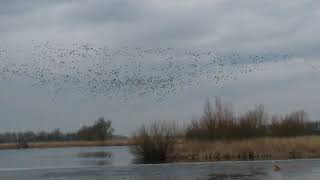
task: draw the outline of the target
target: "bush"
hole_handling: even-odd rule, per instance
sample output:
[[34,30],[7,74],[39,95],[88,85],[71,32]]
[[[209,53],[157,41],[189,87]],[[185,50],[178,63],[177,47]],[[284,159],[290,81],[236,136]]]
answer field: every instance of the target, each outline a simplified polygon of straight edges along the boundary
[[162,121],[157,121],[159,122],[155,122],[148,126],[142,126],[135,134],[134,132],[133,138],[135,145],[131,147],[131,151],[140,159],[146,162],[162,162],[166,160],[169,154],[173,152],[173,147],[175,142],[175,138],[177,134],[177,129],[173,124]]

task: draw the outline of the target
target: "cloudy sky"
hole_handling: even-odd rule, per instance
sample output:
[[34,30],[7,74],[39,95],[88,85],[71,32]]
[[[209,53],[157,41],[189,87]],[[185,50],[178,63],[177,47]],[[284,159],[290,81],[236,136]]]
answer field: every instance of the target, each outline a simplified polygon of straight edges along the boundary
[[[1,0],[0,5],[0,71],[0,131],[33,130],[61,128],[63,130],[73,130],[102,116],[112,120],[117,134],[129,134],[143,123],[155,120],[173,120],[184,123],[200,115],[206,98],[213,98],[219,96],[232,103],[239,112],[250,108],[257,104],[264,104],[268,111],[277,113],[300,109],[305,109],[313,119],[320,119],[320,99],[319,93],[320,67],[320,25],[317,21],[320,17],[320,2],[315,0],[260,0],[244,0],[240,1],[228,0],[93,0],[58,0],[54,1],[38,0]],[[70,62],[74,56],[66,58],[58,55],[56,51],[48,53],[48,49],[67,49],[70,53],[78,44],[96,48],[100,52],[104,51],[102,47],[108,47],[108,53],[125,48],[124,52],[130,51],[129,56],[121,55],[108,59],[114,67],[123,68],[127,64],[125,73],[136,72],[137,63],[144,73],[142,80],[153,78],[156,72],[158,81],[154,82],[163,85],[161,91],[155,84],[139,85],[139,90],[154,87],[153,92],[146,95],[130,97],[123,101],[123,93],[103,92],[105,86],[100,86],[91,94],[92,85],[78,83],[76,86],[57,88],[61,83],[57,75],[62,71],[69,80],[71,75],[77,76],[69,67],[53,64],[57,62]],[[193,64],[186,71],[195,71],[192,75],[183,71],[175,69],[173,77],[175,84],[162,83],[168,73],[155,68],[160,67],[165,61],[161,61],[163,57],[172,57],[170,64],[179,62],[179,67],[187,67],[191,62],[190,57],[180,55],[187,50],[193,52],[216,52],[216,55],[208,54],[200,57],[199,64]],[[232,71],[232,78],[218,83],[206,76],[214,77],[215,67],[200,65],[212,56],[218,57],[227,62],[235,53],[241,57],[237,64],[218,68],[226,74]],[[103,62],[103,56],[83,56],[75,66],[82,71],[96,62]],[[239,64],[248,66],[253,62],[246,60],[253,55],[268,59],[254,66],[260,69],[243,74]],[[138,52],[138,47],[144,49],[174,49],[164,51],[165,55],[154,52],[147,56],[132,56]],[[93,77],[79,71],[78,81],[83,82]],[[96,74],[102,71],[113,71],[112,67],[87,70]],[[128,82],[132,85],[119,90],[134,88],[134,83]],[[163,89],[171,91],[164,97]],[[44,76],[49,76],[48,80],[44,83]],[[16,73],[18,65],[22,72]],[[39,79],[42,85],[35,85]],[[58,88],[60,93],[53,94]],[[203,83],[189,82],[191,81],[200,81]],[[54,55],[54,60],[50,61]]]

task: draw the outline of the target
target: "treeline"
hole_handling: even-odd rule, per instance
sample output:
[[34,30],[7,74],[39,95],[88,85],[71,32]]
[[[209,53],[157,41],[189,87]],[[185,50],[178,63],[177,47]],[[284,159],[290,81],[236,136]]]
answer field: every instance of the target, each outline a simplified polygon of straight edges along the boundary
[[213,105],[208,100],[205,106],[203,115],[199,118],[191,121],[186,128],[180,128],[171,123],[163,121],[158,121],[153,123],[148,126],[144,125],[134,133],[133,138],[136,145],[131,147],[132,152],[147,162],[162,161],[166,160],[168,156],[172,153],[176,144],[181,140],[221,141],[222,140],[237,140],[264,137],[292,137],[308,135],[320,134],[320,123],[310,120],[307,113],[305,111],[301,110],[282,115],[271,115],[266,112],[263,105],[259,105],[248,111],[237,116],[231,105],[223,102],[220,98],[216,98]]
[[83,126],[78,130],[74,132],[66,133],[61,132],[58,128],[50,132],[43,131],[37,132],[30,131],[24,132],[8,132],[0,134],[0,143],[14,143],[35,142],[39,142],[62,141],[72,141],[81,140],[90,141],[101,140],[105,140],[109,139],[113,137],[113,131],[112,124],[110,120],[106,120],[102,117],[101,117],[90,126]]
[[314,124],[309,118],[306,112],[302,110],[295,111],[284,115],[271,115],[265,111],[264,106],[260,105],[238,116],[237,117],[230,104],[225,103],[217,97],[213,105],[208,101],[205,106],[204,113],[200,119],[193,120],[187,128],[185,134],[186,138],[192,139],[217,140],[240,139],[263,137],[267,136],[276,137],[287,137],[294,136],[309,135],[317,133],[314,129]]

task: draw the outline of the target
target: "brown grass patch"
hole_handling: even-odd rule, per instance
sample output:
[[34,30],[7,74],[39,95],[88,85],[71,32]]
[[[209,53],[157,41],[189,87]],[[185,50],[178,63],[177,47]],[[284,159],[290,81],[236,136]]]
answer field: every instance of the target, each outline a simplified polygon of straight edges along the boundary
[[[52,142],[40,142],[28,143],[29,148],[50,148],[69,147],[85,147],[104,146],[126,146],[131,145],[134,143],[130,140],[108,140],[104,141],[72,141]],[[13,143],[3,143],[5,144],[0,144],[0,149],[17,149],[17,144]]]
[[310,158],[320,158],[320,136],[301,136],[303,137],[279,138],[275,138],[269,137],[244,140],[224,141],[208,142],[210,141],[194,141],[182,140],[176,144],[174,153],[172,156],[172,158],[178,161],[183,161],[194,160],[205,161],[234,160],[255,160],[278,159],[287,159]]

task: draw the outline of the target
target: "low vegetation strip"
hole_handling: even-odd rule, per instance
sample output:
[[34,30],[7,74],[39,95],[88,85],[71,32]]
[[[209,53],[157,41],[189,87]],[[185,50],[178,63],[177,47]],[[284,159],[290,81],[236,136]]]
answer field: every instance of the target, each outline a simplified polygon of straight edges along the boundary
[[[128,139],[123,139],[121,140],[116,140],[96,141],[67,141],[47,142],[31,142],[27,144],[28,147],[26,148],[50,148],[69,147],[85,147],[104,146],[126,146],[133,145],[133,141]],[[13,143],[1,143],[0,146],[0,150],[11,149],[20,149],[19,144]]]
[[256,138],[252,139],[240,140],[227,141],[227,140],[211,142],[213,141],[197,141],[181,140],[176,143],[174,148],[174,152],[169,156],[170,161],[210,161],[233,160],[258,160],[281,159],[290,159],[313,158],[320,158],[320,136],[302,136],[300,137],[285,137],[281,138],[271,137]]
[[62,141],[60,142],[69,141],[103,141],[117,138],[118,139],[127,137],[116,136],[113,134],[113,130],[112,125],[110,120],[106,120],[102,117],[97,120],[92,125],[88,126],[83,126],[78,130],[74,132],[64,133],[59,130],[61,129],[56,129],[50,132],[43,131],[37,132],[30,131],[22,132],[10,132],[0,133],[0,143],[16,143],[21,144],[41,142],[53,142]]

